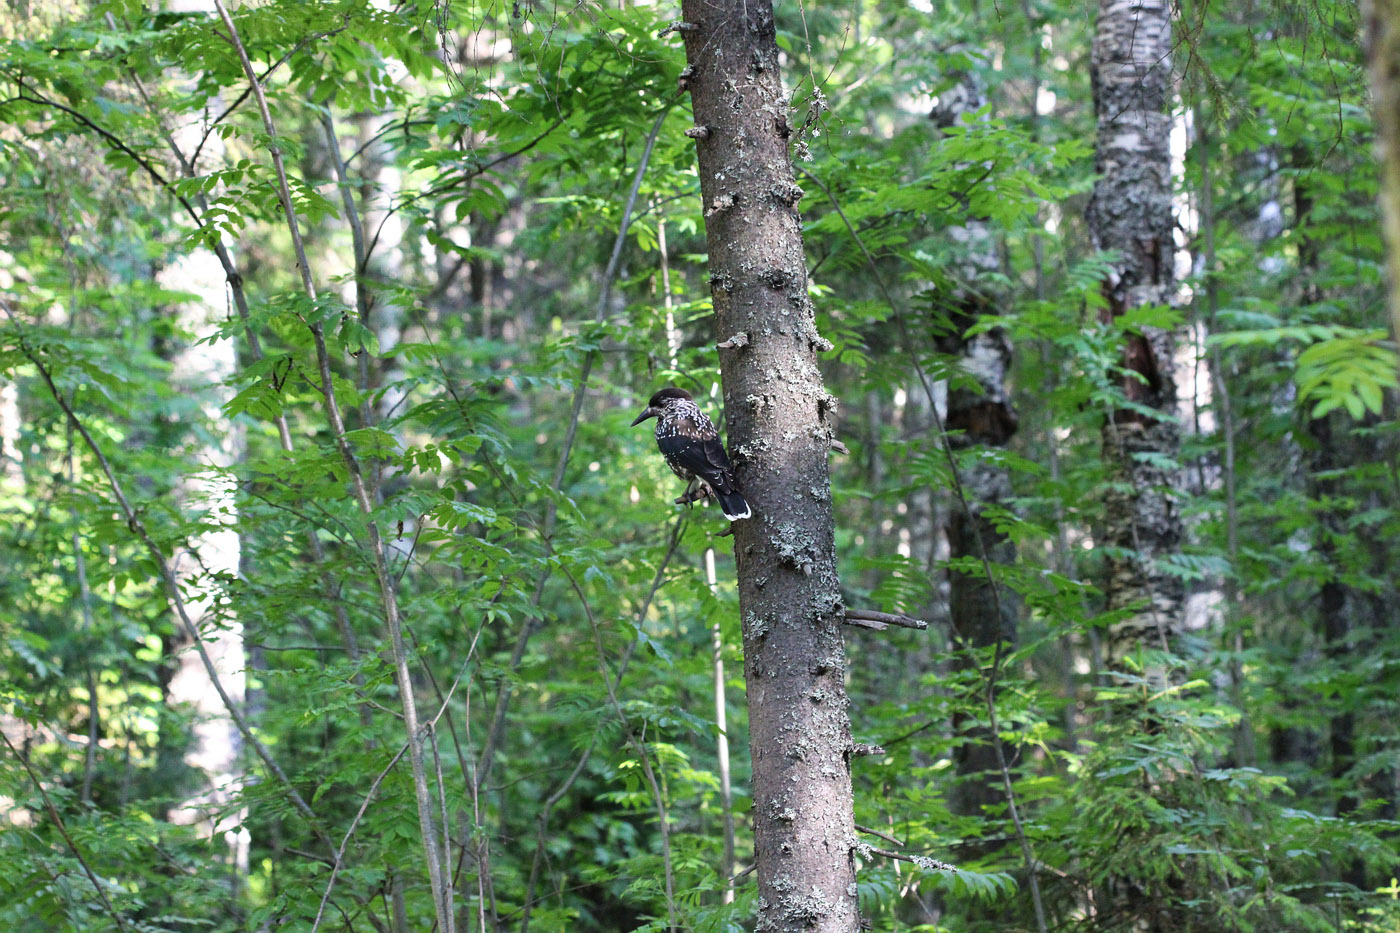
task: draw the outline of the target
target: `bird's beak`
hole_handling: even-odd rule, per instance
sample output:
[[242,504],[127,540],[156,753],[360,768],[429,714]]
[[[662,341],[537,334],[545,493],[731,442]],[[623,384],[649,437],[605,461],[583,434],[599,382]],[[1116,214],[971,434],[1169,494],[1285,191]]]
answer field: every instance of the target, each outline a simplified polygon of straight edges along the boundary
[[644,421],[657,416],[658,414],[655,408],[648,407],[633,421],[631,426],[636,426],[640,424]]

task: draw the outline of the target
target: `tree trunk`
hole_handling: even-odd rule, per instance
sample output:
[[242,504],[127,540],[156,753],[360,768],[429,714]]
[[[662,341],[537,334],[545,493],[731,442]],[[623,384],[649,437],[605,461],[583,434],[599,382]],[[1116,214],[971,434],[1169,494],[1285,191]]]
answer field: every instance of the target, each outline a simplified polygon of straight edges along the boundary
[[[1379,632],[1388,621],[1388,612],[1373,620],[1367,616],[1368,596],[1349,582],[1359,572],[1385,574],[1385,548],[1377,543],[1366,546],[1377,566],[1365,567],[1355,553],[1353,518],[1366,507],[1385,508],[1381,501],[1368,502],[1364,485],[1356,481],[1356,472],[1366,464],[1382,461],[1383,454],[1372,447],[1373,429],[1362,436],[1355,421],[1338,410],[1316,418],[1308,418],[1306,426],[1309,497],[1314,501],[1316,551],[1325,574],[1318,595],[1318,630],[1327,660],[1344,667],[1349,656],[1366,649],[1354,643],[1359,633]],[[1301,173],[1293,185],[1301,305],[1305,308],[1323,303],[1330,297],[1317,283],[1322,274],[1322,247],[1311,231],[1314,198],[1303,177],[1314,161],[1302,144],[1291,151],[1293,167]],[[1330,774],[1339,790],[1335,805],[1336,816],[1343,817],[1354,813],[1359,803],[1356,783],[1347,777],[1357,762],[1357,722],[1352,700],[1343,698],[1328,715],[1327,748],[1330,760]],[[1361,887],[1365,882],[1364,865],[1354,858],[1343,865],[1343,880]]]
[[19,390],[17,382],[6,380],[0,383],[0,487],[8,492],[13,488],[16,492],[23,489],[23,458],[21,450],[22,417],[19,402]]
[[[955,382],[948,389],[946,424],[954,448],[1005,448],[1017,429],[1017,417],[1005,384],[1012,357],[1010,342],[1000,329],[968,335],[983,314],[996,314],[998,303],[987,282],[999,271],[995,237],[986,220],[971,217],[948,233],[961,248],[956,287],[945,297],[952,330],[938,339],[939,351],[958,357],[961,380],[971,380],[975,387]],[[962,481],[968,507],[967,513],[956,502],[949,510],[946,528],[950,560],[980,562],[984,555],[995,565],[1015,562],[1015,546],[987,516],[988,508],[1005,508],[1012,494],[1010,470],[999,461],[984,458],[963,469]],[[976,671],[981,665],[975,650],[1016,639],[1017,607],[1008,591],[997,592],[983,574],[950,571],[949,607],[951,627],[965,651],[958,656],[961,667]],[[954,752],[959,781],[950,797],[950,806],[956,813],[978,815],[986,806],[1005,802],[993,738],[985,726],[975,726],[976,718],[968,716],[953,724],[967,738]],[[952,91],[943,95],[930,117],[944,130],[961,124],[987,104],[986,90],[973,72],[962,72]]]
[[779,68],[772,8],[768,0],[684,0],[684,29],[695,125],[717,335],[722,342],[744,333],[748,344],[720,351],[727,424],[739,478],[755,517],[734,524],[753,763],[753,815],[759,894],[759,931],[856,931],[859,925],[853,856],[854,830],[850,764],[852,747],[844,683],[843,604],[835,560],[833,519],[827,461],[833,436],[834,401],[826,392],[815,361],[818,350],[829,346],[815,330],[797,204],[802,192],[795,183],[787,146],[793,130]]
[[[197,468],[181,478],[174,493],[184,508],[204,513],[201,534],[170,554],[171,573],[189,590],[188,608],[193,622],[199,629],[227,695],[240,704],[245,699],[246,681],[243,631],[235,610],[223,603],[221,578],[236,578],[240,565],[241,540],[235,526],[235,480],[224,471],[241,459],[242,431],[222,414],[226,383],[236,368],[235,349],[230,341],[199,342],[218,326],[224,298],[224,273],[215,255],[199,248],[158,273],[157,279],[164,286],[199,296],[179,308],[179,325],[193,340],[172,354],[172,378],[181,391],[201,401],[199,416],[218,440],[197,447]],[[170,702],[188,705],[198,717],[185,762],[205,775],[207,791],[181,802],[169,816],[177,824],[209,821],[207,834],[224,833],[230,847],[235,888],[248,871],[248,836],[242,825],[247,810],[240,808],[210,819],[241,794],[241,737],[191,642],[181,638],[183,648],[168,689]]]
[[[1169,305],[1173,292],[1173,230],[1169,106],[1171,90],[1171,12],[1168,0],[1100,0],[1092,62],[1092,80],[1098,125],[1095,168],[1099,175],[1088,209],[1087,219],[1095,249],[1116,251],[1117,259],[1105,284],[1106,317],[1117,318],[1139,307]],[[1181,628],[1184,594],[1181,580],[1163,571],[1161,560],[1179,551],[1183,525],[1172,493],[1181,438],[1177,422],[1172,333],[1155,327],[1125,335],[1120,390],[1135,407],[1110,412],[1103,431],[1105,459],[1113,472],[1107,494],[1104,539],[1109,554],[1105,589],[1107,609],[1130,612],[1109,631],[1108,660],[1115,667],[1141,647],[1167,649]]]
[[1381,177],[1381,203],[1387,247],[1386,262],[1390,292],[1389,303],[1394,334],[1400,337],[1400,0],[1364,0],[1363,7],[1366,46],[1376,118],[1376,145]]

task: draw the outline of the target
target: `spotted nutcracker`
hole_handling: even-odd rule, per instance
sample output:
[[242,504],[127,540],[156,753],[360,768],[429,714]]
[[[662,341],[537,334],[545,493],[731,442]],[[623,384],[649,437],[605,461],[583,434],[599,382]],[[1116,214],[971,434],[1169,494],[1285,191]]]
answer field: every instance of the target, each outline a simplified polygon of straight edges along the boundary
[[672,386],[659,391],[650,398],[647,408],[632,422],[635,426],[650,418],[656,417],[655,438],[667,464],[676,475],[688,482],[698,479],[707,494],[713,494],[727,518],[733,520],[750,518],[751,508],[739,492],[731,465],[712,422],[698,407],[688,392]]

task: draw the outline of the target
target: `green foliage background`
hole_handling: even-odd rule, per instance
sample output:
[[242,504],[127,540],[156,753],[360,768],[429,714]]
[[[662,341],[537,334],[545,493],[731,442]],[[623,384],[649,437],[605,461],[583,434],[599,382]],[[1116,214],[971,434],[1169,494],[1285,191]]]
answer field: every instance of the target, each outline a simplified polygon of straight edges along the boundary
[[[746,930],[755,908],[751,874],[723,902],[723,821],[713,708],[712,629],[718,627],[725,667],[739,868],[751,865],[743,684],[733,564],[715,509],[673,507],[679,488],[632,417],[654,388],[676,383],[719,406],[697,180],[671,7],[275,0],[235,11],[240,33],[266,83],[321,299],[304,298],[248,82],[215,17],[124,2],[51,4],[0,13],[0,290],[13,313],[0,322],[0,380],[19,416],[0,463],[0,725],[11,744],[0,758],[0,924],[7,929],[309,929],[332,876],[317,830],[338,841],[354,826],[322,926],[391,930],[397,891],[408,930],[433,926],[407,761],[390,764],[405,739],[364,532],[320,399],[308,321],[324,325],[354,449],[379,478],[375,517],[389,541],[465,929],[665,930],[669,873],[683,929]],[[1082,216],[1094,174],[1088,7],[1062,0],[906,6],[877,1],[844,8],[778,7],[794,107],[812,283],[847,455],[832,459],[838,547],[848,603],[929,618],[930,631],[847,632],[855,739],[885,751],[854,761],[857,821],[958,872],[861,853],[861,906],[876,930],[1033,929],[1025,862],[1004,806],[955,814],[953,755],[994,703],[1053,930],[1397,930],[1399,752],[1395,348],[1385,331],[1381,243],[1356,9],[1350,2],[1183,4],[1177,24],[1181,292],[1176,307],[1102,323],[1103,256],[1092,252]],[[1172,689],[1100,668],[1103,484],[1098,425],[1121,400],[1117,350],[1125,330],[1164,323],[1178,329],[1187,442],[1178,468],[1189,546],[1171,561],[1198,606]],[[1002,517],[1020,557],[994,574],[1025,606],[1015,650],[967,660],[948,632],[942,523],[957,504],[913,362],[941,380],[967,379],[935,347],[954,291],[969,285],[998,295],[997,325],[1013,339],[1020,428],[1009,449],[960,451],[963,467],[994,457],[1014,470],[1015,507]],[[309,826],[247,748],[237,799],[252,846],[246,871],[235,871],[224,836],[170,819],[208,780],[188,764],[193,714],[167,701],[180,638],[154,559],[119,512],[95,457],[66,421],[56,391],[94,438],[165,556],[219,527],[237,530],[239,570],[182,577],[248,645],[248,718],[322,824]],[[156,274],[221,242],[236,255],[265,357],[255,361],[229,295],[201,334],[181,326],[188,286]],[[360,272],[321,120],[332,120],[368,238],[404,231]],[[971,284],[960,279],[958,228],[975,217],[997,232],[1000,269]],[[926,115],[969,72],[989,90],[985,112],[945,135]],[[214,344],[238,348],[231,380],[177,380],[172,361]],[[649,130],[661,119],[613,282],[604,275]],[[475,784],[501,688],[512,696],[489,780]],[[211,474],[235,484],[235,508],[190,491]],[[877,276],[907,309],[912,340],[902,341]],[[673,365],[662,282],[662,236],[678,345]],[[235,436],[242,451],[230,467],[211,464],[209,450]],[[718,550],[719,587],[706,586],[702,552]],[[1211,360],[1232,403],[1228,442]],[[296,452],[278,445],[276,416],[288,418]],[[1345,639],[1331,637],[1326,613],[1347,612]],[[355,281],[371,296],[369,319],[356,310]],[[337,606],[361,650],[352,661]]]

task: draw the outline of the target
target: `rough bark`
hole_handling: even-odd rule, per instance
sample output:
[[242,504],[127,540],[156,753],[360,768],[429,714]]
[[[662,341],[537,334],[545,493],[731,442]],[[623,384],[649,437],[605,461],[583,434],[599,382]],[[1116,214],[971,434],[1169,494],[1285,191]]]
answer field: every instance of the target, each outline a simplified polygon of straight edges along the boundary
[[1387,248],[1386,265],[1390,290],[1389,304],[1394,335],[1400,335],[1400,0],[1363,0],[1366,46],[1376,118],[1376,146],[1381,178],[1381,204]]
[[[833,435],[834,401],[825,391],[815,356],[826,345],[815,329],[797,208],[802,190],[795,184],[788,149],[792,126],[779,68],[772,8],[768,0],[685,0],[682,9],[692,102],[701,181],[717,339],[732,345],[720,352],[726,419],[740,481],[755,516],[734,525],[753,764],[753,815],[759,895],[758,931],[856,931],[859,925],[853,854],[855,840],[850,773],[852,746],[844,681],[845,654],[841,631],[842,597],[835,562],[833,522],[827,460]],[[749,339],[744,347],[728,340],[741,332]]]
[[[1173,292],[1173,233],[1169,106],[1171,90],[1171,12],[1168,0],[1100,0],[1092,60],[1092,80],[1098,125],[1095,186],[1086,217],[1096,249],[1114,251],[1118,257],[1104,286],[1107,318],[1116,318],[1138,307],[1170,304]],[[1110,412],[1103,431],[1104,457],[1113,474],[1106,495],[1104,541],[1107,553],[1106,608],[1129,613],[1109,631],[1108,660],[1114,666],[1140,648],[1166,649],[1182,626],[1184,595],[1181,580],[1163,571],[1160,561],[1179,550],[1183,527],[1173,492],[1180,441],[1173,356],[1175,342],[1170,331],[1148,327],[1125,336],[1120,389],[1132,406]]]
[[[946,425],[954,448],[1005,448],[1016,430],[1018,421],[1006,384],[1011,358],[1011,344],[1001,329],[968,334],[983,315],[997,313],[997,299],[985,283],[998,271],[997,244],[988,222],[973,217],[948,233],[961,247],[956,287],[944,296],[950,329],[937,340],[941,352],[958,357],[960,377],[948,387]],[[954,505],[945,521],[950,559],[980,562],[984,556],[997,565],[1015,561],[1015,546],[988,517],[988,509],[1004,508],[1012,494],[1010,471],[997,461],[982,458],[964,467],[962,482],[969,510]],[[1016,639],[1017,607],[1006,591],[998,595],[984,575],[950,571],[949,613],[952,629],[965,648],[978,649]],[[955,813],[980,814],[985,806],[1004,802],[993,739],[985,728],[975,728],[976,717],[964,717],[967,721],[953,723],[966,740],[954,752],[959,781],[949,803]],[[952,90],[942,95],[930,118],[944,130],[960,124],[987,104],[986,90],[973,72],[963,73]],[[960,663],[976,670],[977,656],[962,655]]]

